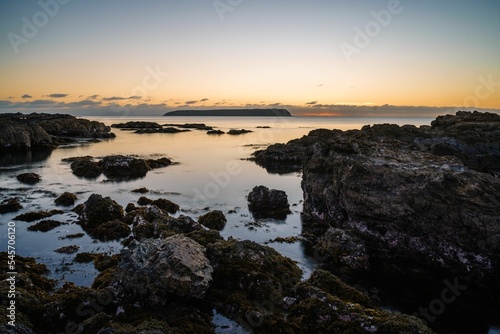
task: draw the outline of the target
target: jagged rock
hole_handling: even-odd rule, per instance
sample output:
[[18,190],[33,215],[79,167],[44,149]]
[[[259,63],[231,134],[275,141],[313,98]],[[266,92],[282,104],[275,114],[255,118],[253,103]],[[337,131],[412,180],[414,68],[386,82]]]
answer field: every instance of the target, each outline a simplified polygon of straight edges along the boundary
[[95,228],[104,223],[118,219],[122,218],[124,214],[123,208],[117,203],[109,197],[104,198],[100,195],[96,194],[92,194],[84,204],[83,211],[80,215],[80,218],[82,226],[87,229],[91,229]]
[[122,290],[120,295],[123,299],[134,300],[145,306],[154,307],[160,307],[168,303],[172,296],[197,299],[203,299],[212,282],[212,275],[213,269],[205,254],[205,248],[193,240],[182,235],[175,235],[164,239],[145,239],[140,242],[131,242],[126,250],[122,251],[123,260],[116,275],[116,285]]
[[18,199],[16,198],[10,198],[2,201],[0,205],[0,214],[14,212],[18,211],[23,208]]
[[288,199],[286,193],[280,190],[270,189],[262,185],[254,187],[248,196],[249,208],[255,218],[270,218],[283,219],[290,213]]
[[179,205],[176,204],[166,199],[161,198],[155,200],[150,203],[152,205],[154,205],[163,210],[169,213],[175,214],[180,208]]
[[215,210],[203,215],[198,218],[198,222],[211,229],[217,230],[220,231],[225,227],[226,219],[224,215],[221,211],[217,210]]
[[76,201],[77,197],[75,194],[68,192],[64,192],[64,193],[60,195],[56,200],[55,198],[55,203],[56,205],[69,206],[74,205],[75,201]]
[[165,214],[164,214],[152,220],[151,221],[159,228],[163,227],[163,228],[179,233],[189,233],[197,230],[204,229],[200,224],[189,217],[181,214],[178,218],[171,217]]
[[33,185],[41,181],[41,176],[35,173],[25,173],[17,175],[17,180],[21,182],[26,184]]
[[8,113],[0,115],[0,151],[5,152],[17,152],[33,150],[43,150],[52,149],[57,146],[68,142],[64,137],[87,138],[111,138],[116,136],[110,132],[110,128],[99,122],[77,118],[69,115],[55,114],[40,114],[36,113],[28,114],[23,114],[19,113],[15,114]]

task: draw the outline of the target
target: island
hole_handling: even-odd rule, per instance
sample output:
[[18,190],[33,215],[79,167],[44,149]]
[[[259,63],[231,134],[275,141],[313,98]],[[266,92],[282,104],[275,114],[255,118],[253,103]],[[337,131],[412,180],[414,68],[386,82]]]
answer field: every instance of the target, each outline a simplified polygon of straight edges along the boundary
[[250,116],[267,117],[291,117],[292,115],[285,109],[213,109],[211,110],[178,110],[169,112],[163,115],[166,116],[229,116],[246,117]]

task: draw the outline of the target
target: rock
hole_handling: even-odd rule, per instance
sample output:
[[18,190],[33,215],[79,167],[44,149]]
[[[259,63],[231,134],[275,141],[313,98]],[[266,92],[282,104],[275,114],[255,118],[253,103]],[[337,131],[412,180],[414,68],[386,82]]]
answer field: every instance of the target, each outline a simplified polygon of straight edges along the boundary
[[233,135],[239,135],[249,133],[254,131],[243,129],[232,129],[226,134]]
[[171,127],[165,127],[167,128],[151,129],[141,129],[134,132],[135,133],[139,134],[158,133],[175,133],[184,132],[188,132],[191,130],[185,129],[179,129]]
[[173,163],[170,159],[163,157],[164,158],[154,159],[148,159],[147,162],[149,166],[153,169],[155,169],[169,166],[173,164]]
[[17,175],[17,180],[18,180],[23,183],[31,185],[33,185],[41,181],[41,176],[35,173],[24,173],[22,174]]
[[134,193],[148,193],[149,191],[150,190],[145,187],[140,187],[142,188],[138,188],[131,191]]
[[116,135],[110,132],[110,128],[99,122],[77,118],[69,115],[55,114],[20,114],[5,113],[0,115],[0,151],[5,152],[20,152],[34,150],[43,150],[52,149],[57,146],[69,142],[65,138],[69,137],[78,138],[112,138]]
[[132,203],[128,203],[125,209],[125,212],[128,213],[129,213],[137,209],[137,207]]
[[355,236],[349,234],[344,230],[331,227],[319,239],[316,248],[321,254],[325,254],[331,257],[333,261],[338,267],[342,267],[346,270],[359,271],[367,270],[369,267],[369,260],[363,240]]
[[138,199],[137,203],[142,206],[149,205],[154,201],[144,196],[142,196]]
[[80,215],[80,219],[83,227],[87,229],[92,229],[97,227],[101,224],[118,219],[122,218],[124,214],[123,208],[109,197],[104,198],[100,195],[96,194],[92,194],[84,204],[83,212]]
[[59,248],[54,251],[56,252],[66,254],[70,254],[75,253],[79,250],[80,246],[76,245],[71,245],[69,246],[64,246]]
[[191,239],[182,235],[175,235],[164,239],[145,239],[140,242],[131,242],[128,250],[121,251],[123,260],[116,275],[116,283],[122,291],[120,295],[123,299],[134,300],[142,305],[152,307],[160,307],[168,303],[174,295],[183,298],[203,299],[212,282],[212,275],[213,269],[205,255],[205,248]]
[[198,222],[209,228],[214,230],[221,231],[225,226],[226,221],[227,221],[224,215],[221,211],[217,210],[215,210],[203,215],[198,218]]
[[107,156],[100,161],[103,172],[108,178],[113,179],[130,179],[144,177],[151,168],[144,159],[139,159],[129,156],[117,155],[115,156]]
[[90,235],[102,241],[116,240],[127,237],[131,231],[128,225],[119,220],[112,220],[114,221],[109,221],[101,224],[91,231]]
[[76,201],[77,197],[75,194],[68,192],[64,192],[64,193],[60,195],[56,200],[55,198],[55,203],[56,205],[69,206],[74,205],[75,201]]
[[[171,217],[165,214],[164,214],[150,221],[155,224],[157,229],[167,229],[173,231],[177,233],[188,233],[199,230],[204,228],[197,222],[187,216],[181,215],[177,218]],[[155,208],[155,206],[152,207]]]
[[176,204],[168,200],[161,198],[159,199],[157,199],[151,202],[151,205],[154,205],[163,210],[169,213],[175,214],[180,208],[179,205]]
[[225,132],[221,130],[211,130],[206,132],[208,133],[206,134],[213,135],[220,135],[225,134]]
[[70,166],[74,175],[81,177],[90,178],[95,178],[102,174],[102,168],[98,162],[94,162],[92,157],[82,157],[80,158],[73,158],[73,161]]
[[10,198],[2,201],[0,205],[0,214],[2,214],[19,211],[23,208],[18,199],[16,198]]
[[63,211],[57,210],[53,210],[49,211],[42,211],[30,212],[19,215],[13,218],[16,220],[28,222],[32,222],[41,219],[50,217],[56,214],[60,214],[64,212]]
[[158,129],[162,127],[160,124],[154,122],[134,121],[128,121],[130,122],[113,124],[111,126],[112,128],[127,129],[149,129],[153,128],[154,129]]
[[51,230],[61,225],[62,225],[62,223],[58,221],[50,220],[43,220],[36,224],[32,225],[28,227],[28,231],[35,231],[46,232]]
[[284,191],[272,189],[270,190],[263,185],[254,187],[248,196],[249,208],[255,218],[271,218],[282,219],[286,218],[286,215],[290,213],[288,199],[286,194]]
[[179,128],[188,129],[205,130],[211,130],[214,128],[206,125],[202,123],[187,123],[185,124],[166,124],[163,126],[174,126]]

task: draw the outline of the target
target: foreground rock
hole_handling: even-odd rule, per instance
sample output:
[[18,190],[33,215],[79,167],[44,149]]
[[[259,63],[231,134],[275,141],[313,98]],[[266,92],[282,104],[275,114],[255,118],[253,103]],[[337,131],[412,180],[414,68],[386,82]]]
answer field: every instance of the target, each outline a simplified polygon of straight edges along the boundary
[[75,202],[77,198],[78,197],[74,194],[69,192],[65,192],[62,194],[57,198],[54,201],[56,205],[67,206],[75,205],[74,204]]
[[129,245],[129,249],[122,252],[123,261],[116,275],[117,279],[116,285],[121,289],[121,295],[124,299],[135,300],[148,307],[159,307],[165,305],[173,296],[198,299],[203,299],[212,282],[212,275],[213,269],[205,255],[205,248],[191,239],[181,235],[177,235],[164,239],[145,239],[138,243],[134,242]]
[[121,206],[109,197],[104,198],[100,195],[96,194],[92,194],[84,204],[82,212],[80,215],[81,224],[83,228],[89,229],[93,229],[104,223],[118,219],[122,218],[124,215],[124,211],[122,206]]
[[288,198],[285,192],[280,190],[270,189],[262,185],[254,187],[248,196],[249,208],[255,218],[269,218],[284,219],[291,212],[289,208]]
[[2,214],[19,211],[23,208],[18,199],[16,198],[11,198],[9,199],[3,200],[0,204],[0,214]]
[[[456,277],[469,288],[463,294],[470,294],[477,307],[487,305],[492,310],[500,310],[500,210],[500,178],[500,116],[495,114],[459,112],[454,116],[438,117],[431,127],[400,126],[388,124],[369,126],[357,131],[315,130],[310,135],[283,147],[296,153],[293,159],[282,159],[286,163],[300,158],[303,162],[304,211],[310,219],[304,221],[304,234],[316,247],[330,257],[330,261],[348,271],[368,271],[370,276],[379,275],[389,282],[419,282],[418,292],[427,293],[432,301],[431,285],[439,287],[445,279]],[[268,152],[255,155],[267,157],[280,155]]]
[[222,212],[218,210],[213,211],[206,213],[208,214],[203,215],[198,218],[198,222],[211,229],[217,230],[220,231],[224,229],[226,222],[226,218]]
[[41,176],[35,173],[22,173],[24,174],[20,174],[15,178],[21,182],[26,184],[33,185],[41,181]]
[[171,160],[165,157],[157,159],[142,159],[131,156],[116,155],[114,156],[107,156],[97,161],[93,157],[87,156],[64,159],[64,161],[72,163],[70,166],[74,175],[87,178],[95,178],[99,176],[103,173],[108,179],[119,180],[127,180],[140,178],[145,176],[149,170],[168,166],[174,164]]
[[19,113],[15,114],[0,114],[0,152],[21,152],[33,150],[43,150],[52,149],[58,145],[76,141],[75,138],[112,138],[116,136],[110,132],[110,128],[99,122],[76,118],[70,115],[54,114],[22,114]]

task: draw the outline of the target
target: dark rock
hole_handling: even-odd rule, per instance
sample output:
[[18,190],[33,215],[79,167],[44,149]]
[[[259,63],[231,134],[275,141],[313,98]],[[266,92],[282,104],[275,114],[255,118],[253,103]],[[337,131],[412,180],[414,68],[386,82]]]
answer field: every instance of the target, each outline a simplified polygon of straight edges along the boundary
[[180,208],[179,205],[176,204],[166,199],[161,198],[155,200],[150,203],[152,205],[154,205],[163,210],[169,213],[175,214]]
[[225,134],[225,132],[221,130],[211,130],[207,131],[207,134],[212,135],[220,135]]
[[85,206],[83,205],[85,204],[80,204],[76,206],[70,211],[77,213],[78,215],[82,215],[84,211]]
[[164,158],[154,159],[148,159],[147,162],[150,167],[154,169],[165,167],[172,165],[173,163],[170,159],[163,157]]
[[83,233],[74,233],[76,234],[71,234],[57,238],[62,240],[67,239],[74,239],[83,237],[86,235]]
[[148,193],[149,191],[150,190],[145,187],[140,187],[142,188],[139,188],[132,190],[132,192],[137,193]]
[[226,134],[233,135],[239,135],[249,133],[254,131],[243,129],[232,129]]
[[154,201],[144,196],[142,196],[138,199],[137,203],[142,206],[149,205]]
[[151,129],[143,129],[135,131],[134,133],[140,134],[157,133],[173,133],[188,132],[191,130],[185,129],[179,129],[171,127],[165,127],[167,128]]
[[84,204],[83,212],[80,215],[80,219],[84,228],[91,229],[95,228],[101,224],[118,219],[122,218],[124,214],[123,208],[109,197],[104,198],[100,195],[96,194],[92,194]]
[[74,175],[81,177],[90,178],[95,178],[99,176],[102,172],[102,168],[98,162],[94,162],[92,157],[82,157],[80,158],[73,158],[70,166]]
[[128,203],[125,209],[125,212],[128,213],[129,213],[137,209],[137,207],[132,203]]
[[130,122],[113,124],[111,126],[112,128],[127,129],[148,129],[152,128],[154,129],[158,129],[162,127],[160,124],[154,122],[134,121],[128,121]]
[[130,179],[144,177],[151,168],[144,159],[139,159],[129,156],[117,155],[115,156],[107,156],[100,161],[103,172],[108,178],[113,179]]
[[217,210],[215,210],[203,215],[198,218],[198,222],[209,228],[214,230],[221,231],[225,226],[226,221],[227,221],[224,215],[221,211]]
[[124,223],[119,220],[112,220],[114,221],[109,221],[101,224],[94,229],[91,230],[90,235],[102,241],[116,240],[127,237],[131,231],[128,225]]
[[35,173],[22,173],[24,174],[17,175],[17,180],[18,180],[23,183],[31,185],[33,185],[41,181],[41,176]]
[[255,218],[270,218],[283,219],[290,213],[288,199],[286,194],[284,191],[272,189],[270,190],[263,185],[254,187],[248,196],[249,208]]
[[69,206],[74,205],[75,201],[76,201],[77,197],[75,194],[67,192],[62,193],[56,200],[55,198],[55,203],[56,205]]
[[29,114],[12,114],[6,113],[0,115],[0,151],[5,152],[20,152],[32,150],[49,150],[59,145],[69,141],[63,139],[67,137],[88,138],[111,138],[116,136],[110,132],[110,128],[99,122],[80,119],[69,115],[55,114],[39,114],[35,113]]
[[166,304],[172,295],[186,298],[203,299],[212,282],[212,275],[213,269],[205,255],[205,248],[191,239],[182,235],[175,235],[165,239],[144,239],[139,243],[134,241],[130,243],[127,250],[122,251],[123,260],[116,274],[116,284],[122,291],[121,295],[124,299],[135,301],[145,306],[154,307],[160,307]]
[[70,254],[75,253],[79,250],[80,246],[76,245],[71,245],[69,246],[64,246],[59,248],[54,251],[56,252],[66,254]]
[[211,130],[214,128],[206,125],[202,123],[187,123],[185,124],[164,124],[164,126],[172,126],[180,128],[187,129],[205,130]]
[[165,229],[173,231],[177,233],[189,233],[194,231],[203,229],[203,227],[197,222],[187,216],[181,215],[177,218],[171,217],[164,214],[153,220],[152,221],[156,226],[157,229]]
[[56,214],[60,214],[64,212],[57,210],[53,210],[49,211],[42,211],[30,212],[19,215],[13,218],[16,220],[28,222],[32,222],[41,219],[50,217]]
[[224,239],[220,234],[218,231],[212,230],[201,229],[197,229],[193,231],[186,234],[186,236],[192,239],[200,244],[205,247],[208,247],[209,244],[211,244],[224,240]]
[[35,231],[46,232],[51,230],[61,225],[62,225],[62,223],[58,221],[50,220],[43,220],[36,224],[32,225],[28,227],[28,231]]
[[10,198],[2,201],[0,205],[0,214],[14,212],[18,211],[23,208],[17,198]]

